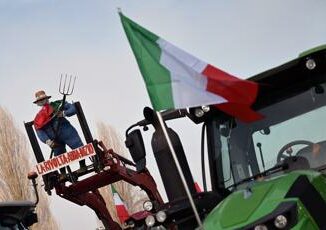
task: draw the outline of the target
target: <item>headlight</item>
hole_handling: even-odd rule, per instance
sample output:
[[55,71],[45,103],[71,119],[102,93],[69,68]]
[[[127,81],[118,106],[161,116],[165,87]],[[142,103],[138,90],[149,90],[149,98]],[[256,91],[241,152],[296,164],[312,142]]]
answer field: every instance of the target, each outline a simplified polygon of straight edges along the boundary
[[255,226],[254,230],[268,230],[267,226],[262,224],[260,225]]
[[309,70],[313,70],[316,66],[316,62],[312,59],[308,59],[306,62],[306,66]]
[[151,227],[155,224],[155,220],[154,216],[150,215],[146,217],[145,222],[147,226],[147,227]]
[[286,227],[287,226],[287,222],[288,222],[286,217],[283,215],[279,215],[275,218],[274,223],[275,227],[279,228],[277,229],[282,229]]
[[201,107],[204,112],[209,112],[210,111],[210,107],[206,105]]
[[166,213],[163,211],[159,211],[158,213],[157,211],[156,217],[157,221],[161,223],[165,221],[167,217]]
[[196,108],[194,113],[196,117],[200,118],[201,117],[204,115],[204,111],[200,108]]
[[155,226],[150,229],[152,230],[166,230],[166,228],[162,225],[158,226]]
[[153,203],[150,201],[148,200],[143,203],[143,207],[145,211],[151,211],[153,208]]
[[269,214],[258,219],[252,223],[243,227],[243,229],[263,230],[276,229],[290,229],[294,226],[295,226],[298,221],[298,209],[297,202],[295,201],[286,201],[281,203],[270,213]]

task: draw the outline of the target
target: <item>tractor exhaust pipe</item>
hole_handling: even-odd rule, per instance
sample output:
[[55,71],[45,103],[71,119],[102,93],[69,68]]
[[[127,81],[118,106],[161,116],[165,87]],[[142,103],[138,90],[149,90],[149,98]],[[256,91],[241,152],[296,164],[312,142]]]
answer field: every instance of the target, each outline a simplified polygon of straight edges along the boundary
[[[144,110],[144,115],[147,121],[153,124],[155,131],[153,134],[151,143],[153,151],[158,167],[169,201],[172,201],[177,199],[186,197],[187,195],[185,190],[180,176],[170,150],[162,129],[159,123],[158,118],[153,110],[148,108]],[[187,160],[183,149],[182,144],[177,133],[173,130],[171,128],[167,128],[167,131],[178,159],[180,165],[185,177],[186,182],[191,193],[192,194],[196,194],[194,182]]]

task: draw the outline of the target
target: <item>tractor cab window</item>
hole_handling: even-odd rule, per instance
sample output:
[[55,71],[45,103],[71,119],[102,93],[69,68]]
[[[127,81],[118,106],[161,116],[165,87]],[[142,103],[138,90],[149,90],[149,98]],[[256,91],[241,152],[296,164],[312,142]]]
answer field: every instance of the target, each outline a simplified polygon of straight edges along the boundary
[[229,153],[230,148],[229,143],[230,137],[232,130],[230,127],[230,126],[229,122],[228,124],[223,124],[219,126],[220,139],[221,157],[222,162],[223,178],[224,176],[223,182],[226,186],[226,187],[231,185],[234,183],[232,175],[231,168]]
[[[219,131],[220,152],[222,157],[224,184],[226,188],[232,184],[236,184],[272,168],[282,163],[285,159],[289,159],[294,156],[298,156],[302,161],[306,167],[317,169],[326,165],[326,93],[324,93],[326,85],[322,84],[311,88],[302,93],[270,104],[259,110],[260,113],[264,115],[264,119],[251,123],[244,123],[236,120],[231,124],[231,120],[221,123],[216,127]],[[283,171],[271,175],[269,176],[279,175]]]
[[325,130],[326,106],[320,108],[286,121],[257,131],[252,134],[256,155],[258,162],[260,171],[266,170],[274,166],[278,163],[281,163],[286,158],[292,156],[300,156],[306,158],[311,168],[317,168],[325,164],[326,164],[326,134]]

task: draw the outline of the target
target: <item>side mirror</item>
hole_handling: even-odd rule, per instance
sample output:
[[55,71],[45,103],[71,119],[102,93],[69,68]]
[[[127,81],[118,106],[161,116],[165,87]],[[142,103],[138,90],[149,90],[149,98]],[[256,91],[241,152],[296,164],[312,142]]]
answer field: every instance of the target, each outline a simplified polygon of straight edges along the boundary
[[145,159],[146,154],[143,139],[141,133],[139,129],[137,129],[127,134],[125,143],[127,148],[128,148],[132,158],[136,165],[136,167],[137,171],[141,171],[145,169],[146,165],[146,157]]

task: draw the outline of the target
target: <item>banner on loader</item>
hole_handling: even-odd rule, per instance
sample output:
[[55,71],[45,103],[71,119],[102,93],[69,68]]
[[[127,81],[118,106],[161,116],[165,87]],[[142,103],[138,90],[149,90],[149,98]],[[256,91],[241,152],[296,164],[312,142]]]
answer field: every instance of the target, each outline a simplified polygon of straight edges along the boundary
[[77,162],[88,157],[92,156],[96,154],[95,150],[92,144],[88,144],[73,150],[52,158],[48,160],[42,162],[36,165],[36,170],[39,175],[43,175],[56,170],[72,163]]

